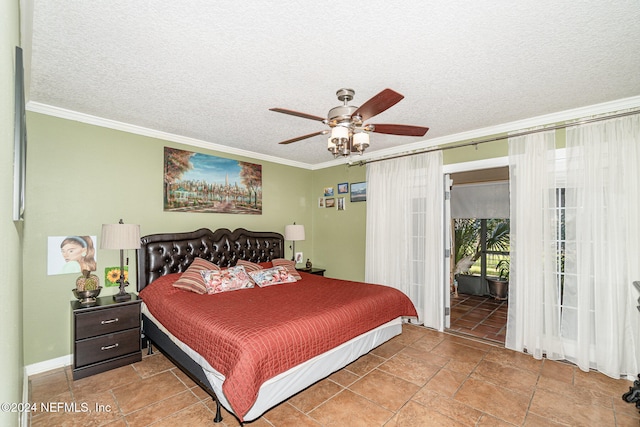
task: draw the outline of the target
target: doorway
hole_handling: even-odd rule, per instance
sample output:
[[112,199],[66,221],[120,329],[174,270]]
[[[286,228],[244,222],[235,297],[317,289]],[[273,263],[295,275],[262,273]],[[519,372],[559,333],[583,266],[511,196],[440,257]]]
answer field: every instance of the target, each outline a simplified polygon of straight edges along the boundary
[[450,264],[450,317],[448,325],[449,331],[474,337],[505,345],[508,303],[509,247],[509,191],[508,187],[509,173],[508,166],[470,170],[449,174],[452,182],[451,193],[451,216],[448,220],[450,225],[452,245]]

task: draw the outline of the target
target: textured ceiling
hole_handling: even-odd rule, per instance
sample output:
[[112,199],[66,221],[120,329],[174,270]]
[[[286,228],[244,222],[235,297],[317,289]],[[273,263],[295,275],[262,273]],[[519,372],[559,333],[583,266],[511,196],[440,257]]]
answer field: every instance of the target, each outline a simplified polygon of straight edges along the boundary
[[431,127],[425,138],[372,134],[368,156],[421,146],[447,137],[550,114],[640,96],[640,7],[637,0],[623,0],[614,2],[541,0],[521,2],[488,0],[472,1],[436,0],[347,2],[334,0],[310,2],[302,0],[240,2],[236,1],[114,0],[107,1],[65,0],[26,0],[23,7],[27,25],[23,24],[30,110],[54,109],[171,134],[217,149],[226,146],[255,153],[257,157],[316,167],[333,159],[326,149],[326,137],[319,136],[283,146],[277,142],[324,129],[323,123],[268,111],[273,106],[325,117],[329,109],[340,104],[334,94],[344,86],[356,90],[352,105],[360,105],[380,91],[389,87],[406,96],[401,102],[369,121],[373,123],[396,123]]

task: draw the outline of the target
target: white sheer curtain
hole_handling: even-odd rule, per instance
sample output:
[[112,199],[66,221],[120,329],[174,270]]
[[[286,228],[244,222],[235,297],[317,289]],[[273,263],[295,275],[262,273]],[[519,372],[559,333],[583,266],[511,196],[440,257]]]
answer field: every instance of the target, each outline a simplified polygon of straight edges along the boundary
[[519,351],[525,351],[540,359],[544,355],[552,359],[563,359],[562,347],[559,335],[559,290],[557,284],[557,241],[558,229],[556,203],[556,190],[555,131],[541,131],[530,135],[509,138],[510,198],[510,274],[507,331],[505,347]]
[[364,277],[367,282],[385,284],[399,289],[409,296],[418,311],[420,321],[427,326],[442,330],[444,326],[443,319],[444,298],[443,267],[444,246],[443,223],[444,187],[442,165],[442,153],[438,151],[369,164],[367,170],[366,272]]
[[621,374],[634,376],[640,371],[640,314],[636,308],[639,295],[631,283],[640,279],[640,145],[640,114],[567,128],[567,153],[566,220],[567,246],[563,302],[562,335],[565,340],[567,359],[574,361],[582,370],[595,369],[617,379]]

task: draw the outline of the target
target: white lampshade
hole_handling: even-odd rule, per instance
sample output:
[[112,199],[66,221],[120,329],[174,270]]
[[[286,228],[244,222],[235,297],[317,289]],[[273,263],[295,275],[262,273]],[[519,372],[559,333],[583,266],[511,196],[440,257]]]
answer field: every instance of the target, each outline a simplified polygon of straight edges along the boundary
[[331,151],[335,149],[336,145],[333,141],[332,143],[332,139],[333,138],[329,137],[327,147],[329,151]]
[[285,225],[284,239],[291,241],[300,241],[305,240],[305,231],[303,225],[298,225],[295,224],[291,225]]
[[343,139],[348,139],[349,135],[349,131],[346,127],[342,126],[336,126],[332,128],[331,135],[331,139],[336,139],[334,138]]
[[365,132],[358,132],[360,133],[355,133],[353,137],[353,142],[355,147],[360,147],[360,149],[364,149],[368,147],[369,145],[369,134]]
[[101,233],[100,246],[101,249],[140,249],[140,226],[133,224],[120,224],[103,224]]

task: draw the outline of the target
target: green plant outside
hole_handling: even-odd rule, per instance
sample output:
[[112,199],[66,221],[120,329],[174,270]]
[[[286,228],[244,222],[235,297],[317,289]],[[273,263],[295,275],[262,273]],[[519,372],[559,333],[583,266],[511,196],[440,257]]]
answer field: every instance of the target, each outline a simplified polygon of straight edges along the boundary
[[[468,274],[481,275],[481,259],[482,251],[480,238],[481,228],[481,219],[454,219],[455,258],[456,266],[464,258],[470,256],[473,262]],[[505,252],[509,252],[510,246],[509,234],[510,228],[508,219],[487,219],[487,230],[486,247],[487,251]],[[508,279],[509,271],[509,255],[493,254],[486,254],[486,276],[492,276],[506,278]]]
[[[499,264],[503,261],[509,262],[509,255],[501,255],[487,254],[487,258],[486,275],[488,276],[501,277],[501,267],[503,267]],[[471,267],[468,274],[475,275],[481,275],[481,263],[478,259]],[[508,280],[508,270],[505,273]]]

